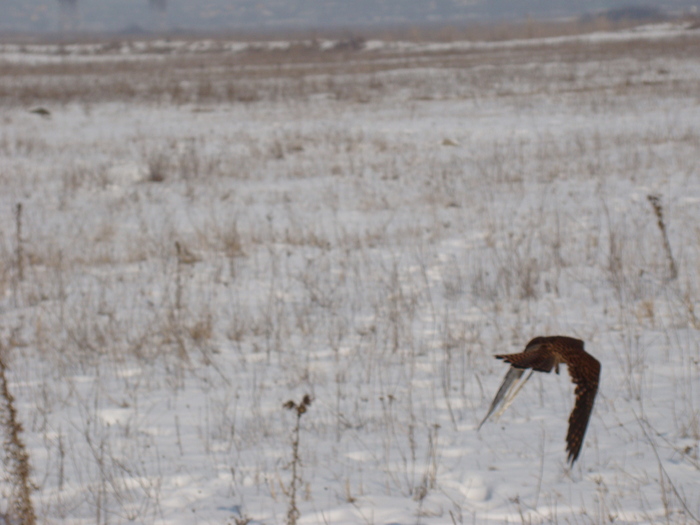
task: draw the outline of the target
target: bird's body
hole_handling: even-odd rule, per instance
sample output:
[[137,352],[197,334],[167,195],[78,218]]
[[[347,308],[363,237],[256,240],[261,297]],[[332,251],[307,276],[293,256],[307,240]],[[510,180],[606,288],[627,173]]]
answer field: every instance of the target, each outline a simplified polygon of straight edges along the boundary
[[[511,367],[484,421],[488,418],[498,405],[505,400],[505,395],[514,381],[521,377],[525,369],[549,373],[553,369],[559,374],[559,364],[566,364],[572,381],[576,386],[574,408],[569,418],[569,427],[566,439],[569,464],[573,464],[579,456],[598,387],[601,367],[599,361],[585,351],[583,341],[565,336],[550,336],[548,337],[536,337],[529,342],[523,352],[514,354],[496,355],[495,357],[509,363]],[[511,403],[520,388],[509,398]]]

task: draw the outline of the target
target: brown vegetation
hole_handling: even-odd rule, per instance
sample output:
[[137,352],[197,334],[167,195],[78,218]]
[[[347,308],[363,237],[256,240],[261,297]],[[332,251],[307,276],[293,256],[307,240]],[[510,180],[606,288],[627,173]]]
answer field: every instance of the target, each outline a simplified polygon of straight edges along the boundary
[[[378,74],[420,67],[469,71],[480,66],[538,65],[551,62],[553,47],[541,38],[581,35],[594,30],[615,29],[610,23],[597,20],[589,23],[544,23],[531,21],[523,24],[386,31],[338,40],[333,45],[321,46],[319,38],[309,36],[278,47],[264,41],[243,43],[235,40],[215,39],[203,50],[185,38],[179,47],[163,48],[162,41],[112,41],[82,52],[79,44],[69,52],[62,47],[46,60],[32,61],[32,46],[16,46],[27,60],[5,61],[0,53],[0,105],[27,106],[76,103],[83,104],[119,101],[137,101],[171,104],[245,103],[297,99],[328,92],[336,98],[364,99],[357,92],[367,92],[369,97],[403,87],[400,75],[391,80]],[[664,59],[700,55],[700,35],[689,29],[683,37],[652,40],[607,40],[565,39],[555,43],[559,63],[598,62],[602,65],[621,58]],[[364,49],[364,42],[371,38],[378,38],[390,44],[378,50]],[[692,93],[696,86],[679,80],[672,88],[683,93]],[[472,77],[465,84],[479,89],[488,88],[488,72],[485,79],[474,86]],[[460,47],[429,47],[419,45],[429,43],[444,44],[460,42]],[[656,83],[648,81],[621,87],[654,88]],[[500,43],[514,39],[526,39],[526,44],[515,47]],[[393,48],[390,43],[399,41],[413,44],[407,48]],[[474,90],[466,89],[455,96],[472,95]],[[552,78],[542,78],[542,89],[551,82]],[[237,45],[244,50],[231,51]],[[346,75],[361,75],[351,79]]]

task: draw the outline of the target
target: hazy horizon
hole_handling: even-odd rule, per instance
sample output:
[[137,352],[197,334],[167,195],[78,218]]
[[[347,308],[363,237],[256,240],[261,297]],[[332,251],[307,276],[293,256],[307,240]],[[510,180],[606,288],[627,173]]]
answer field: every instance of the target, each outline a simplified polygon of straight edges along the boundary
[[402,0],[359,0],[349,3],[338,0],[235,0],[211,0],[195,4],[180,0],[51,0],[1,0],[0,33],[106,32],[169,31],[186,30],[195,31],[345,28],[389,25],[456,24],[474,22],[512,21],[530,17],[541,19],[572,17],[633,5],[652,7],[673,15],[697,9],[698,0],[670,0],[651,2],[633,2],[609,0],[595,0],[584,5],[570,0],[525,0],[515,3],[510,0],[435,0],[419,3]]

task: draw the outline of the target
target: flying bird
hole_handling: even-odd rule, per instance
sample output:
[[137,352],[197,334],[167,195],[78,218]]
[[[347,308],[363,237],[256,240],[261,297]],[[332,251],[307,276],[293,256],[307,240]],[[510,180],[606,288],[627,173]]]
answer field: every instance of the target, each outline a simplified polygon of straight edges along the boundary
[[[548,337],[536,337],[527,344],[525,350],[520,353],[494,356],[510,364],[511,366],[484,419],[478,427],[479,429],[501,404],[503,405],[496,416],[500,416],[508,407],[534,371],[550,373],[553,368],[558,375],[560,363],[566,364],[572,381],[575,385],[575,404],[569,418],[569,426],[566,438],[568,456],[567,461],[572,465],[579,456],[590,416],[598,388],[601,366],[599,361],[585,351],[583,341],[565,336],[550,336]],[[530,374],[522,379],[526,369],[531,369]]]

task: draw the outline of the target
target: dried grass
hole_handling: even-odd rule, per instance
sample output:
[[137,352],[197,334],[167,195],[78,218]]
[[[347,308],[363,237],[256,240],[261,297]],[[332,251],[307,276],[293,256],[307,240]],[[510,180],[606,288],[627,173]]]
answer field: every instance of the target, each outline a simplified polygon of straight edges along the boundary
[[[48,62],[4,63],[0,91],[0,105],[32,107],[74,103],[87,104],[115,101],[137,101],[161,104],[206,104],[215,103],[250,104],[254,102],[305,99],[316,94],[329,93],[336,99],[365,102],[407,86],[415,92],[417,101],[428,91],[435,97],[433,79],[428,77],[429,90],[412,79],[410,85],[402,86],[402,75],[378,76],[382,72],[403,70],[421,66],[466,70],[486,65],[492,66],[549,63],[552,47],[535,38],[578,35],[594,31],[620,28],[601,21],[586,23],[548,23],[531,21],[521,24],[386,31],[378,34],[359,35],[351,40],[360,42],[370,38],[382,38],[387,41],[430,42],[495,42],[516,39],[532,40],[503,54],[498,48],[481,47],[430,51],[421,48],[402,50],[363,51],[360,45],[351,46],[337,45],[321,50],[316,38],[301,38],[283,49],[249,46],[247,51],[233,53],[224,50],[236,40],[222,38],[206,52],[165,54],[153,44],[140,46],[136,59],[102,58],[117,49],[130,48],[131,41],[113,42],[103,47],[104,54],[89,55],[79,62],[66,57]],[[623,57],[648,60],[700,55],[700,40],[694,31],[681,38],[635,41],[600,41],[570,40],[557,43],[558,62],[576,64],[583,60],[604,63]],[[635,80],[631,77],[617,89],[657,90],[670,88],[665,81]],[[478,89],[444,94],[450,96],[472,95],[488,84],[489,71],[479,70]],[[677,93],[695,93],[695,83],[677,78],[671,88]],[[544,93],[554,79],[545,76],[540,82]]]

